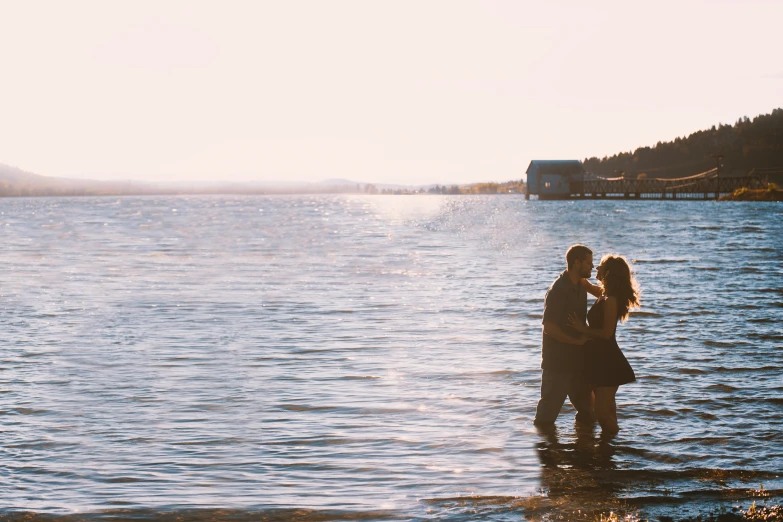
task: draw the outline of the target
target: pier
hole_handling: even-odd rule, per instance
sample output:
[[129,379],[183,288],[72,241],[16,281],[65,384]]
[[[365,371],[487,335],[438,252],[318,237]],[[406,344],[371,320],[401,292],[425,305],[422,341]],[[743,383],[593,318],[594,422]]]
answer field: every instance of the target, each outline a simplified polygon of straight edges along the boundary
[[569,198],[582,198],[647,199],[718,199],[721,195],[730,194],[740,188],[758,189],[766,186],[765,180],[759,176],[749,175],[734,177],[720,177],[717,168],[705,172],[682,178],[667,178],[629,179],[622,177],[615,178],[587,177],[583,182],[571,181]]
[[740,188],[758,189],[767,187],[767,176],[754,171],[742,176],[722,176],[717,167],[688,177],[674,178],[649,178],[642,176],[623,176],[612,178],[603,177],[585,172],[579,161],[532,161],[528,171],[528,181],[525,194],[527,199],[536,194],[540,200],[565,199],[622,199],[701,200],[717,199]]

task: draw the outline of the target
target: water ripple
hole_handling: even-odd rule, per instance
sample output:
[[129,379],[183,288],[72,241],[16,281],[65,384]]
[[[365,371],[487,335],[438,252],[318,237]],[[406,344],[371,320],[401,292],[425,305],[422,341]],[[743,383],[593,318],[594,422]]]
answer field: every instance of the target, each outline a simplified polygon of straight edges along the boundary
[[[4,274],[1,287],[0,409],[3,443],[0,447],[0,493],[8,510],[152,518],[166,515],[231,518],[261,513],[264,520],[483,518],[504,520],[521,511],[533,517],[554,506],[692,501],[696,498],[751,498],[760,481],[768,491],[780,491],[782,410],[780,309],[783,292],[783,236],[776,204],[721,205],[713,202],[602,201],[540,202],[513,197],[386,197],[298,196],[282,197],[21,198],[0,200],[6,226],[0,228]],[[540,434],[531,426],[540,382],[540,322],[545,289],[562,269],[565,248],[580,241],[600,253],[619,252],[634,260],[645,306],[618,329],[618,339],[640,379],[617,394],[623,432],[612,441],[573,429],[571,406],[564,407],[555,434]]]

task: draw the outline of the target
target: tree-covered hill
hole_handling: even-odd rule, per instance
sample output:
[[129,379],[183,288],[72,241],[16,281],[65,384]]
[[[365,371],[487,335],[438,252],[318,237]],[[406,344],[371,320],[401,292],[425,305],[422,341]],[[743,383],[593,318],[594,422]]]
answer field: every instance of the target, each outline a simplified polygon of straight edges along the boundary
[[722,125],[667,142],[658,142],[654,147],[641,147],[632,152],[621,153],[600,159],[595,157],[584,159],[584,167],[589,172],[604,176],[616,176],[620,170],[631,176],[645,173],[649,177],[682,177],[705,171],[716,166],[716,160],[711,155],[723,154],[721,173],[746,174],[752,169],[773,168],[783,169],[783,109],[777,108],[770,114],[759,115],[751,120],[747,117],[741,118],[733,125]]

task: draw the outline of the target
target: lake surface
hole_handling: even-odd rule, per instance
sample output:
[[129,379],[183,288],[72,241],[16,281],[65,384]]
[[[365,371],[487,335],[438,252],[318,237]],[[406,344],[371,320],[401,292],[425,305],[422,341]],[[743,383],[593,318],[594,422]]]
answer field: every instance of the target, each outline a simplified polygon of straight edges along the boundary
[[[282,520],[293,515],[333,518],[519,520],[592,509],[676,507],[780,498],[783,483],[783,204],[625,201],[528,201],[516,196],[207,196],[197,197],[0,199],[0,322],[0,497],[5,512],[94,513],[120,509],[143,514],[164,510],[232,509]],[[632,260],[643,292],[643,308],[618,328],[618,341],[639,379],[618,391],[621,432],[614,440],[601,440],[598,431],[575,430],[570,404],[563,408],[554,433],[538,433],[531,424],[539,392],[541,320],[544,292],[564,268],[564,251],[579,241],[599,254],[618,252]]]

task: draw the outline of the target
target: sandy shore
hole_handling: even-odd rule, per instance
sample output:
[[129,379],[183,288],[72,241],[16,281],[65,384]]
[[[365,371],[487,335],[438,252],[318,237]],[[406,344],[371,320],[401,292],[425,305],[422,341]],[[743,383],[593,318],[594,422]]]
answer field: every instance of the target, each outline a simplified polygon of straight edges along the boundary
[[776,201],[778,202],[783,201],[783,190],[781,190],[774,184],[770,183],[766,189],[751,189],[743,188],[736,190],[733,194],[721,197],[720,201]]

